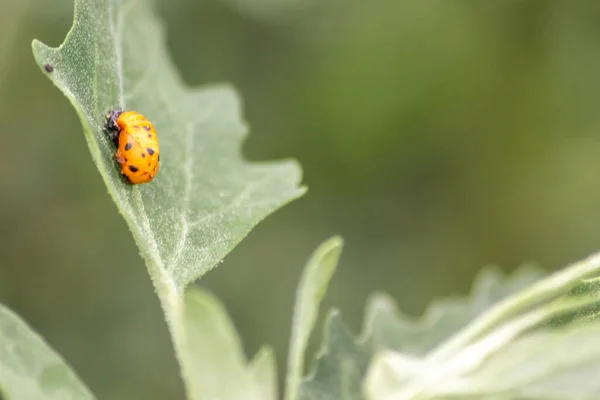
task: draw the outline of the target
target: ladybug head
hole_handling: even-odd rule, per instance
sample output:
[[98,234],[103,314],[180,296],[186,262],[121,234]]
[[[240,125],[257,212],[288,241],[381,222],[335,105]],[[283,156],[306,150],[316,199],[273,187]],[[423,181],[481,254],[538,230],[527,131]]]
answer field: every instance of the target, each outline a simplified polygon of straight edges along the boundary
[[104,128],[105,131],[111,138],[116,144],[118,136],[120,130],[117,124],[117,120],[123,112],[121,109],[114,109],[109,112],[106,116],[106,122]]

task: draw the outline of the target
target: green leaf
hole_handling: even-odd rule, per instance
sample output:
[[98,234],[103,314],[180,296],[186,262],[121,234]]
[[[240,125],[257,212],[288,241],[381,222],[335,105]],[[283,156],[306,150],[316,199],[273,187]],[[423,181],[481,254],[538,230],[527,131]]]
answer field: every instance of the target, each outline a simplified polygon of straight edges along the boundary
[[323,343],[320,351],[312,366],[310,375],[302,381],[300,399],[305,400],[338,399],[349,400],[362,400],[361,384],[372,358],[379,352],[385,349],[391,349],[402,351],[404,373],[403,382],[419,372],[423,366],[420,357],[468,323],[472,319],[506,296],[540,279],[543,275],[540,270],[529,266],[524,266],[511,276],[506,278],[497,268],[485,268],[477,278],[470,297],[463,299],[448,299],[434,303],[430,306],[422,319],[416,321],[399,312],[393,300],[385,294],[376,294],[369,299],[362,333],[356,339],[343,322],[337,311],[331,311],[326,322]]
[[516,294],[507,298],[490,309],[466,328],[434,350],[427,356],[432,361],[441,361],[446,360],[477,339],[510,320],[535,306],[564,295],[577,286],[581,285],[582,280],[600,272],[600,253],[572,265],[533,284]]
[[[597,319],[600,312],[600,303],[593,303],[588,306],[578,308],[572,312],[553,319],[548,323],[552,326],[560,326],[568,324],[578,320],[583,320],[592,321]],[[565,297],[568,298],[581,298],[587,296],[597,296],[600,291],[600,278],[594,278],[585,280],[571,290]]]
[[337,310],[331,310],[326,321],[324,343],[313,365],[311,374],[301,382],[299,399],[304,400],[319,400],[323,399],[350,400],[360,400],[360,383],[372,354],[367,343],[357,341],[342,320]]
[[[144,0],[76,0],[73,26],[61,47],[51,48],[38,41],[33,41],[33,52],[39,67],[68,98],[79,115],[92,157],[112,197],[131,230],[149,270],[167,319],[184,377],[194,376],[194,360],[189,359],[184,323],[184,291],[186,286],[215,266],[243,239],[256,224],[278,208],[303,194],[306,189],[299,187],[300,169],[295,162],[247,163],[241,155],[241,144],[247,129],[241,117],[240,100],[229,86],[213,86],[192,90],[183,84],[166,51],[162,26]],[[117,107],[138,111],[154,122],[160,141],[162,167],[152,183],[132,186],[123,182],[112,156],[116,149],[102,131],[105,113]],[[53,66],[53,72],[46,72],[45,65]],[[186,380],[188,391],[195,383]]]
[[386,350],[374,360],[365,383],[365,392],[368,399],[380,399],[488,398],[520,399],[525,398],[572,399],[588,399],[597,398],[598,389],[597,378],[600,368],[600,347],[596,344],[600,326],[596,317],[600,300],[598,280],[581,280],[600,271],[600,253],[539,281],[498,303],[455,335],[432,350],[412,365],[416,368],[407,368],[407,353]]
[[460,398],[467,396],[497,396],[501,394],[515,398],[540,399],[571,399],[576,400],[597,399],[600,392],[600,343],[600,324],[576,324],[565,329],[534,332],[504,346],[501,351],[497,351],[479,368],[467,377],[440,386],[438,396],[453,396]]
[[334,237],[321,245],[313,254],[305,267],[297,290],[292,327],[292,334],[288,359],[285,400],[298,400],[299,392],[299,387],[304,367],[304,355],[309,338],[317,319],[319,306],[332,276],[335,271],[341,252],[343,243],[341,238]]
[[[514,392],[515,396],[509,398],[522,398],[529,384],[538,385],[540,381],[555,374],[565,373],[572,374],[571,368],[586,370],[586,364],[599,356],[592,348],[588,358],[578,350],[572,349],[572,355],[567,351],[565,343],[576,343],[565,337],[575,332],[563,330],[558,337],[556,329],[536,330],[538,328],[548,328],[547,320],[563,313],[598,302],[598,296],[593,299],[588,298],[574,301],[556,302],[525,314],[491,332],[460,351],[452,358],[446,361],[431,361],[431,357],[418,360],[417,370],[407,370],[406,355],[400,352],[386,351],[376,359],[370,371],[365,385],[368,398],[377,399],[385,398],[424,399],[444,398],[456,396],[491,396],[495,398],[509,392]],[[552,348],[545,349],[550,355],[557,349],[562,351],[545,358],[554,360],[554,365],[547,364],[537,352],[541,352],[541,348],[531,342],[532,339],[541,343],[552,344]],[[530,343],[523,347],[522,342]]]
[[[32,44],[38,65],[69,99],[80,117],[92,156],[116,203],[132,230],[157,286],[179,291],[214,266],[260,221],[275,210],[303,193],[305,189],[298,187],[301,171],[295,162],[249,163],[242,158],[239,150],[247,129],[241,119],[240,102],[235,92],[227,86],[216,86],[192,90],[183,85],[165,49],[162,27],[144,1],[92,0],[77,0],[73,26],[64,43],[56,50],[36,41]],[[161,168],[155,180],[148,184],[132,186],[123,182],[113,159],[114,147],[102,130],[106,112],[116,107],[139,111],[153,122],[159,134],[161,149]],[[46,63],[55,66],[52,74],[44,71]]]
[[366,329],[370,330],[375,341],[384,347],[394,349],[413,356],[422,356],[462,328],[497,302],[539,280],[545,274],[538,268],[531,265],[522,265],[513,275],[505,276],[497,267],[486,267],[476,277],[471,294],[467,297],[461,298],[449,298],[433,302],[428,308],[422,318],[415,320],[401,313],[396,307],[392,299],[382,294],[375,295],[367,309],[367,316]]
[[0,398],[11,400],[79,400],[94,399],[94,397],[74,373],[63,359],[50,348],[46,342],[12,311],[0,304]]
[[272,347],[268,346],[263,346],[257,353],[251,362],[249,368],[251,376],[252,375],[257,387],[258,399],[265,400],[275,400],[278,398],[277,375],[275,356]]
[[241,399],[276,400],[276,390],[275,367],[272,352],[269,348],[262,348],[251,365],[247,362],[238,336],[224,308],[214,296],[198,288],[191,287],[186,294],[185,313],[184,319],[186,347],[188,351],[185,356],[191,366],[185,379],[190,383],[188,390],[190,399],[205,399],[236,400]]

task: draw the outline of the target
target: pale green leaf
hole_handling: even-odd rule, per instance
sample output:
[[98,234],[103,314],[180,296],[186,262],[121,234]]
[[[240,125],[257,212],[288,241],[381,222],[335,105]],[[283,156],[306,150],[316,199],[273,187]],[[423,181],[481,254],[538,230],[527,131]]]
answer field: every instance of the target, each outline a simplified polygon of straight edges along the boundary
[[[192,90],[182,83],[165,48],[163,29],[144,0],[77,0],[73,26],[64,43],[58,49],[50,48],[35,40],[33,44],[35,58],[41,69],[63,92],[71,102],[80,117],[92,156],[116,203],[132,230],[157,286],[173,286],[168,290],[179,290],[214,266],[262,219],[279,207],[302,194],[304,189],[298,187],[301,172],[295,162],[247,163],[240,154],[241,143],[247,129],[241,118],[240,101],[235,92],[227,86],[215,86]],[[102,130],[105,114],[115,107],[135,110],[147,116],[154,124],[159,134],[161,149],[161,168],[155,180],[148,184],[132,186],[124,183],[112,158],[115,149]],[[55,70],[48,74],[44,69],[45,64],[52,64]]]
[[324,343],[312,367],[311,374],[302,381],[300,388],[299,400],[360,400],[360,383],[365,370],[372,355],[367,343],[357,342],[350,331],[341,319],[337,310],[329,312],[324,331]]
[[269,346],[263,346],[257,353],[250,363],[249,368],[251,374],[256,385],[258,395],[258,399],[265,400],[278,400],[278,387],[276,362],[273,349]]
[[401,313],[396,307],[392,299],[384,295],[376,295],[368,307],[366,329],[370,330],[373,339],[383,347],[397,350],[407,354],[417,356],[424,355],[499,301],[539,280],[544,274],[540,269],[530,265],[524,265],[511,275],[506,277],[497,267],[486,267],[476,277],[471,294],[466,297],[448,298],[438,301],[434,301],[427,309],[423,317],[417,321]]
[[342,249],[342,238],[334,237],[321,245],[312,255],[303,272],[296,295],[288,362],[285,397],[286,400],[297,400],[299,395],[299,387],[304,367],[304,355],[310,335],[316,323],[320,302],[324,296],[331,278],[336,268]]
[[523,337],[510,343],[489,357],[482,366],[468,376],[438,387],[437,397],[454,396],[459,399],[468,396],[477,396],[482,397],[504,395],[517,399],[549,399],[596,400],[600,392],[600,345],[600,324],[576,324],[565,329],[537,332]]
[[545,278],[498,303],[455,335],[412,364],[413,368],[407,368],[407,354],[397,351],[387,350],[377,357],[370,368],[364,388],[368,399],[378,399],[497,398],[516,399],[533,398],[556,399],[597,399],[598,389],[597,377],[600,370],[600,347],[596,344],[600,326],[596,317],[600,306],[599,280],[581,281],[586,277],[600,272],[600,255],[596,255]]
[[184,356],[191,367],[184,371],[186,381],[190,383],[188,387],[188,396],[193,399],[245,400],[275,400],[275,397],[270,397],[276,390],[276,378],[272,351],[267,348],[262,348],[252,363],[248,363],[238,336],[224,308],[216,298],[207,292],[192,286],[186,294],[184,317],[186,353]]
[[[449,360],[440,362],[425,358],[418,361],[418,370],[406,371],[405,353],[387,351],[374,362],[366,382],[365,389],[369,399],[415,399],[454,396],[458,393],[462,396],[477,395],[484,392],[490,395],[502,395],[508,390],[520,394],[525,382],[537,384],[538,380],[544,378],[545,373],[555,370],[560,373],[571,367],[579,367],[579,361],[576,350],[573,355],[565,353],[555,357],[556,366],[540,362],[534,346],[529,341],[531,349],[517,345],[519,352],[509,351],[515,344],[523,341],[528,342],[531,337],[547,343],[556,330],[546,322],[551,319],[576,309],[598,303],[599,296],[554,302],[524,314],[507,323],[466,347]],[[505,391],[503,387],[510,379],[502,383],[497,382],[503,380],[503,373],[517,378],[514,385],[508,385]],[[490,363],[493,373],[482,376],[481,372]],[[503,371],[503,363],[510,366]],[[510,361],[506,359],[507,355],[513,357]],[[521,372],[515,372],[521,367]]]
[[94,397],[61,357],[52,350],[46,342],[12,311],[0,304],[0,398],[7,400],[90,400]]
[[[34,56],[40,68],[69,99],[79,116],[92,157],[112,197],[131,230],[146,263],[165,312],[184,377],[193,376],[195,360],[189,359],[183,319],[184,313],[183,293],[186,286],[215,266],[243,239],[256,224],[278,208],[303,194],[306,189],[299,187],[300,169],[295,162],[248,163],[241,155],[241,144],[247,130],[241,116],[240,99],[229,86],[212,86],[192,90],[183,84],[166,51],[162,26],[144,0],[76,0],[73,26],[60,48],[50,48],[38,41],[33,42]],[[152,183],[134,186],[124,183],[112,158],[115,148],[102,131],[105,113],[116,107],[138,111],[150,119],[157,129],[161,148],[161,169]],[[46,64],[53,66],[53,72],[46,72]],[[193,383],[186,380],[188,392]]]
[[391,349],[402,351],[402,366],[405,374],[401,377],[393,376],[402,382],[409,380],[423,368],[421,357],[461,328],[478,315],[503,298],[540,279],[543,275],[538,269],[528,266],[524,266],[511,276],[506,277],[496,268],[485,268],[477,278],[471,295],[466,298],[455,298],[436,302],[429,307],[423,318],[415,320],[399,312],[393,300],[385,294],[375,294],[368,302],[363,330],[359,337],[355,338],[340,318],[337,312],[332,312],[327,319],[322,347],[311,369],[311,374],[304,379],[301,385],[301,400],[323,400],[332,399],[355,400],[362,399],[361,384],[371,360],[379,352],[385,349]]
[[[582,307],[578,308],[572,312],[551,320],[549,323],[552,326],[562,326],[573,322],[577,320],[586,321],[593,321],[598,318],[600,311],[600,303],[596,304],[591,304],[586,307]],[[595,278],[593,279],[587,279],[583,281],[569,292],[564,298],[581,298],[587,296],[597,296],[600,291],[600,278]]]
[[582,284],[582,280],[600,272],[600,252],[587,258],[532,284],[519,292],[499,302],[457,334],[434,349],[428,355],[428,359],[433,362],[438,362],[446,360],[453,356],[462,349],[489,332],[501,326],[511,319],[536,306],[565,295],[578,286]]

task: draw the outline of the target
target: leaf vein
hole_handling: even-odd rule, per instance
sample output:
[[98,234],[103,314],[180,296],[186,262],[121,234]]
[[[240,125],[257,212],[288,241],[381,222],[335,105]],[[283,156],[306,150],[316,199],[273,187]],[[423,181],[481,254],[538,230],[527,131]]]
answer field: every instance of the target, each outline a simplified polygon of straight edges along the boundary
[[181,231],[180,238],[167,266],[167,271],[173,271],[179,263],[185,249],[185,245],[187,242],[189,231],[189,225],[186,218],[187,216],[186,214],[182,214],[180,219],[181,223]]
[[192,186],[193,184],[192,154],[194,143],[193,126],[188,124],[185,131],[184,172],[185,183],[184,184],[184,191],[182,199],[182,205],[180,217],[181,233],[175,249],[168,263],[168,270],[172,270],[177,266],[185,248],[189,232],[189,225],[187,221],[189,214],[188,212]]
[[172,278],[168,273],[162,260],[154,232],[150,225],[150,221],[146,212],[145,207],[140,191],[137,187],[133,189],[134,197],[135,207],[139,212],[140,217],[138,221],[143,233],[148,239],[150,256],[155,260],[157,268],[158,268],[164,284],[166,284],[171,292],[176,293],[179,291],[177,286]]
[[133,7],[134,1],[129,2],[121,7],[116,7],[119,11],[116,23],[115,22],[115,9],[114,5],[115,1],[111,0],[109,3],[109,25],[110,31],[113,37],[113,42],[115,50],[116,73],[118,80],[119,104],[122,108],[126,108],[124,92],[124,80],[122,56],[122,35],[125,18],[128,13]]

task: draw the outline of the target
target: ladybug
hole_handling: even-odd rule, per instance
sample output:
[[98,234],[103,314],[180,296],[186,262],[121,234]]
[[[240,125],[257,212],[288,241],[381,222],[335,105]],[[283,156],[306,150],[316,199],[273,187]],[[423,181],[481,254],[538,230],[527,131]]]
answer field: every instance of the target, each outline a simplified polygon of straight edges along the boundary
[[144,116],[134,111],[124,111],[117,109],[107,113],[106,118],[105,131],[117,146],[117,150],[113,157],[121,166],[121,174],[132,184],[138,184],[147,183],[153,180],[158,171],[160,158],[159,153],[159,145],[156,132],[151,122]]

